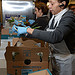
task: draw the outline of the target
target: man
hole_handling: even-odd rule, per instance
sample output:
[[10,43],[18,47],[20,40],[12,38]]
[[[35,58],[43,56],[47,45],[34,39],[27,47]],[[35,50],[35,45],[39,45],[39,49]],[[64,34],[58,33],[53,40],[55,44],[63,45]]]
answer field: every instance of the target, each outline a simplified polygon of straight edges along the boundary
[[[27,27],[23,28],[25,27],[19,27],[13,26],[12,29],[13,31],[19,33],[17,34],[22,34],[29,33],[32,37],[43,40],[49,43],[51,44],[49,45],[53,48],[53,52],[54,56],[56,54],[60,54],[65,56],[66,55],[71,54],[69,53],[74,53],[75,51],[75,17],[72,11],[69,11],[67,7],[69,2],[69,0],[49,0],[49,9],[53,15],[50,21],[49,22],[49,26],[46,27],[46,30],[48,31],[45,31],[34,29]],[[61,67],[60,63],[61,59],[58,60],[60,61],[56,60],[56,66],[58,67],[54,68],[56,72],[54,72],[54,75],[72,75],[71,70],[70,64],[71,65],[68,61],[70,59],[68,58],[64,60],[64,63],[62,59],[62,63],[63,62]],[[16,29],[13,28],[15,27],[17,28],[17,32]],[[69,63],[66,63],[67,62]]]
[[69,5],[69,9],[73,11],[75,15],[75,2],[74,4],[70,3]]

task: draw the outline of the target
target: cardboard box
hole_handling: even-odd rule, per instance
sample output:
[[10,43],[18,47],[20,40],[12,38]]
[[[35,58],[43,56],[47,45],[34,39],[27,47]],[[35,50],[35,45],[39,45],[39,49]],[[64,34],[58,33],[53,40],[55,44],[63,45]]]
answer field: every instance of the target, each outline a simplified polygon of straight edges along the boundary
[[[10,28],[6,29],[5,28],[1,30],[1,35],[11,35],[9,33],[9,29]],[[13,35],[17,35],[17,33],[13,33]]]
[[50,69],[43,69],[45,70],[36,71],[32,73],[27,74],[29,75],[52,75],[50,71],[48,70]]
[[38,47],[7,47],[6,50],[5,57],[7,61],[24,61],[26,59],[30,59],[32,61],[40,61],[40,55],[37,54],[42,54],[42,61],[48,61],[49,52],[49,48],[40,47],[42,48]]
[[11,75],[9,74],[14,75],[28,75],[29,72],[31,72],[44,69],[48,68],[48,63],[49,49],[48,47],[40,47],[36,46],[37,42],[33,40],[34,41],[27,39],[29,40],[25,40],[24,42],[22,41],[20,42],[23,42],[23,46],[17,47],[15,42],[15,46],[10,46],[10,45],[6,47],[5,60],[6,58],[7,66],[7,71],[8,75]]
[[18,75],[28,75],[28,73],[40,70],[48,68],[48,62],[47,61],[39,62],[32,62],[28,65],[25,64],[24,61],[19,61],[11,62],[13,61],[8,61],[7,64],[7,73],[10,75],[10,74],[15,75],[15,73]]

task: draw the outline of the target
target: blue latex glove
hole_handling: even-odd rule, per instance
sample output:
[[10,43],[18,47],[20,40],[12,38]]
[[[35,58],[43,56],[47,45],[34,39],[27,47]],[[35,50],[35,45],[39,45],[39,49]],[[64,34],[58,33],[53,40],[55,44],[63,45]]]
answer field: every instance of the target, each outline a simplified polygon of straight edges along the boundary
[[23,20],[19,20],[19,23],[18,21],[14,19],[14,22],[17,26],[20,22],[21,24],[21,25],[25,27],[27,25],[23,25],[25,24],[21,21]]
[[20,34],[26,34],[27,32],[27,28],[30,28],[30,26],[25,27],[21,27],[13,25],[12,30],[13,32],[17,33],[18,37]]
[[26,18],[26,16],[24,15],[21,16]]
[[14,25],[13,24],[12,31],[16,33],[18,32],[14,29],[18,26]]
[[26,24],[25,26],[23,22],[21,22],[21,26],[27,27],[26,26]]
[[26,18],[23,18],[22,21],[25,22],[26,22]]
[[32,24],[36,21],[34,20],[28,19],[30,20],[27,21],[31,24]]
[[17,33],[17,30],[16,30],[18,26],[14,25],[13,24],[12,31],[16,33]]
[[17,26],[19,22],[18,21],[14,19],[14,22]]

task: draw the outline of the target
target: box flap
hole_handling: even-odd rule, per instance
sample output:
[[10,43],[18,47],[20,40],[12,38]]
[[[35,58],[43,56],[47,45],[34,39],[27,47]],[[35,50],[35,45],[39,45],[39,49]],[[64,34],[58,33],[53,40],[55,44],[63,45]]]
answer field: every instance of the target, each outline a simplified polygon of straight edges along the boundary
[[13,38],[13,46],[20,47],[44,47],[44,41],[36,39],[31,39],[27,38],[23,40],[22,38]]
[[32,73],[27,74],[29,75],[52,75],[50,71],[48,70],[50,69],[43,69],[45,70],[36,71]]

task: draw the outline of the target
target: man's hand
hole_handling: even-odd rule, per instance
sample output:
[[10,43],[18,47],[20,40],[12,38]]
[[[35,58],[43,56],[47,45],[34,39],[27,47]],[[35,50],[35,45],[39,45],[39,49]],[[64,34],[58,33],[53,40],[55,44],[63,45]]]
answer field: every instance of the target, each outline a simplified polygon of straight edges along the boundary
[[27,21],[31,24],[32,24],[36,21],[34,20],[28,19],[30,20]]

